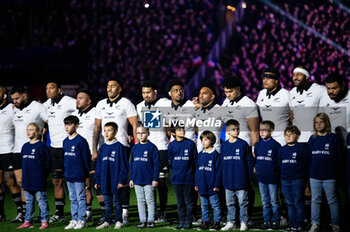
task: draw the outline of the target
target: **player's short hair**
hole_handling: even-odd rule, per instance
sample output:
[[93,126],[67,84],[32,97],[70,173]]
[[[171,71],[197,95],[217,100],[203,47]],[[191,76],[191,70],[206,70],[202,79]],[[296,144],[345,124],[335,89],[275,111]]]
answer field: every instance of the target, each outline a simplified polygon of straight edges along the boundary
[[215,144],[216,140],[216,138],[213,132],[207,130],[203,132],[202,132],[200,136],[200,140],[202,141],[204,137],[206,138],[211,142],[211,146],[213,146]]
[[16,93],[23,94],[27,92],[24,86],[22,85],[15,85],[11,88],[10,93],[10,95],[12,95]]
[[233,89],[239,87],[239,88],[242,92],[242,85],[240,81],[237,77],[233,76],[229,75],[231,76],[226,76],[222,82],[221,84],[222,88]]
[[231,119],[226,122],[226,127],[228,127],[232,125],[235,126],[239,127],[240,125],[238,121],[234,119]]
[[275,128],[275,125],[272,121],[268,120],[263,120],[265,121],[261,121],[260,124],[261,125],[266,125],[272,130],[276,129]]
[[123,90],[123,84],[121,80],[117,78],[110,78],[108,81],[108,82],[113,81],[117,82]]
[[28,129],[29,126],[33,126],[35,129],[35,138],[40,140],[42,135],[41,134],[41,128],[39,124],[32,122],[33,123],[29,123],[27,126]]
[[57,79],[59,78],[50,78],[49,80],[48,78],[47,85],[48,83],[52,83],[56,84],[57,88],[61,88],[61,84],[60,80]]
[[264,73],[272,73],[276,78],[273,79],[279,79],[280,77],[280,73],[277,69],[272,67],[270,67],[266,68],[263,72]]
[[67,125],[65,124],[70,124],[79,125],[79,119],[78,117],[73,115],[70,115],[65,118],[64,119],[64,124]]
[[167,91],[169,92],[173,86],[180,85],[178,86],[184,87],[184,84],[181,80],[177,79],[172,79],[168,82],[167,87]]
[[207,84],[203,84],[205,85],[202,85],[200,89],[205,88],[209,88],[212,92],[215,97],[217,95],[216,90],[216,89],[213,85]]
[[103,126],[106,127],[112,127],[114,131],[118,131],[118,125],[114,122],[108,122]]
[[153,90],[157,90],[157,86],[156,82],[152,80],[147,80],[149,81],[145,81],[141,86],[141,90],[143,88],[151,88]]
[[302,135],[301,134],[301,133],[298,127],[294,125],[289,125],[291,126],[286,126],[288,127],[284,130],[284,134],[286,134],[288,132],[295,134],[298,136]]
[[82,93],[86,94],[92,101],[92,96],[93,96],[92,92],[88,90],[79,90],[78,89],[77,94]]
[[340,75],[337,73],[332,73],[328,75],[325,80],[326,83],[332,83],[337,82],[341,87],[342,85],[345,86],[345,78]]
[[315,129],[316,119],[318,118],[322,120],[324,122],[325,126],[325,131],[329,133],[331,133],[331,123],[328,115],[327,114],[322,112],[323,113],[320,113],[316,114],[316,115],[313,120],[314,136],[318,135],[317,134],[316,127]]

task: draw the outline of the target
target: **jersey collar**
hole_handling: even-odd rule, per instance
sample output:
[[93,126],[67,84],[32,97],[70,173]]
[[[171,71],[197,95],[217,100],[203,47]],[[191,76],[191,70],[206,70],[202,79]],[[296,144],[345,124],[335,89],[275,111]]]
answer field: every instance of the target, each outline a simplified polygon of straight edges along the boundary
[[207,111],[205,110],[210,110],[215,106],[215,102],[212,103],[212,104],[206,107],[202,107],[201,109],[203,112],[204,113]]
[[233,103],[238,103],[244,96],[242,93],[241,95],[233,100],[230,100],[231,105],[235,104]]
[[61,94],[55,99],[51,99],[51,105],[54,106],[54,105],[59,103],[64,96],[65,95]]
[[119,97],[112,101],[108,98],[107,99],[107,104],[111,105],[109,106],[112,107],[113,103],[117,104],[118,102],[122,97],[121,94]]
[[270,100],[271,96],[275,96],[281,89],[281,86],[279,86],[275,89],[277,90],[275,90],[270,93],[268,92],[267,90],[266,95]]
[[173,100],[171,103],[171,107],[175,109],[176,110],[179,108],[177,107],[182,107],[187,101],[187,99],[185,98],[181,100],[177,106],[173,103]]
[[7,105],[10,103],[6,102],[5,101],[5,105],[4,103],[0,108],[0,110],[2,110],[7,107]]
[[79,109],[78,113],[80,116],[80,117],[85,113],[86,114],[94,107],[90,106],[85,110],[83,111]]
[[148,102],[144,101],[145,106],[149,109],[156,104],[156,103],[159,99],[157,97],[154,101],[150,102]]
[[312,82],[308,82],[308,84],[307,82],[303,88],[298,88],[297,86],[297,93],[300,92],[300,94],[303,94],[303,91],[308,91],[311,86],[313,83]]
[[28,100],[28,102],[19,107],[17,108],[21,110],[22,110],[28,106],[32,103],[32,100]]

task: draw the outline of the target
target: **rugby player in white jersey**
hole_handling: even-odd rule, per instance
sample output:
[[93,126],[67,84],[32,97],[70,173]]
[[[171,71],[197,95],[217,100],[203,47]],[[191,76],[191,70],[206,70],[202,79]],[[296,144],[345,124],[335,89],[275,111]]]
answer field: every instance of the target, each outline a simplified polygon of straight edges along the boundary
[[76,101],[74,98],[64,95],[61,91],[61,87],[60,83],[56,80],[50,80],[46,86],[46,93],[48,100],[44,104],[47,109],[48,119],[48,126],[51,144],[49,150],[51,157],[52,165],[51,169],[52,173],[52,181],[54,188],[54,193],[56,209],[55,214],[50,217],[49,222],[52,223],[52,222],[65,221],[64,213],[65,197],[64,186],[63,188],[64,180],[63,182],[64,174],[64,162],[63,141],[67,136],[64,125],[63,121],[66,117],[70,115],[76,110],[75,105]]
[[0,221],[6,221],[6,218],[4,210],[4,205],[5,195],[4,188],[2,188],[3,181],[4,179],[10,191],[17,208],[18,214],[21,213],[22,215],[22,208],[21,193],[20,189],[16,183],[13,168],[12,162],[14,142],[14,126],[12,121],[14,114],[13,105],[7,101],[7,89],[4,85],[0,85],[0,149],[0,211]]
[[[167,128],[163,127],[159,129],[154,129],[150,128],[150,134],[148,138],[153,144],[155,144],[159,151],[159,171],[160,169],[159,178],[158,189],[160,205],[160,210],[158,213],[158,218],[156,222],[166,222],[166,210],[168,195],[167,181],[168,167],[168,155],[167,151],[169,143],[169,139],[167,133]],[[158,110],[162,111],[162,109],[169,108],[171,101],[166,98],[158,98],[158,93],[156,83],[152,81],[147,81],[141,85],[142,96],[144,100],[137,105],[137,111],[140,122],[143,122],[143,115],[144,109],[149,110]]]
[[[116,138],[122,145],[126,147],[128,155],[130,155],[130,147],[129,143],[131,143],[134,137],[135,142],[139,142],[136,136],[136,131],[138,122],[137,113],[134,105],[129,99],[125,98],[122,94],[123,88],[121,80],[117,79],[110,79],[107,84],[107,93],[108,97],[104,99],[99,101],[96,106],[95,126],[94,127],[92,151],[92,160],[97,161],[98,152],[97,151],[97,144],[98,146],[101,130],[107,122],[115,122],[118,126],[118,130]],[[121,202],[123,209],[123,221],[124,223],[128,222],[128,214],[130,191],[129,186],[125,185],[121,190]],[[132,127],[132,136],[128,136],[128,124],[130,123]]]
[[280,74],[278,70],[274,68],[268,68],[264,69],[263,76],[263,90],[261,90],[258,96],[256,103],[258,105],[261,117],[263,121],[268,120],[272,121],[275,125],[275,129],[272,135],[273,138],[282,145],[285,145],[284,132],[285,128],[289,125],[290,121],[289,96],[288,90],[281,87],[279,82]]
[[[12,164],[17,183],[19,187],[21,187],[22,179],[21,156],[21,151],[22,147],[25,143],[29,141],[27,134],[27,125],[32,122],[39,124],[42,129],[45,121],[47,123],[47,113],[44,105],[36,101],[29,99],[27,92],[24,86],[16,85],[10,91],[11,98],[15,107],[14,110],[14,114],[12,122],[15,128],[15,137],[13,153],[12,160]],[[22,197],[23,212],[18,214],[14,222],[23,222],[25,214],[25,199],[23,191],[21,189]]]

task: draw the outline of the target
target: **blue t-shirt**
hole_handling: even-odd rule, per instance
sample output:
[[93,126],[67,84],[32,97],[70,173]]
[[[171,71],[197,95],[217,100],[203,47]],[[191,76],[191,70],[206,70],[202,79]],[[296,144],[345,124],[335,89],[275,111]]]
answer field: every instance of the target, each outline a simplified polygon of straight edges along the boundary
[[184,138],[184,140],[179,142],[175,140],[170,143],[168,147],[168,154],[169,160],[171,167],[171,180],[172,184],[194,184],[195,177],[196,163],[197,157],[198,155],[196,145],[191,139]]
[[21,151],[22,165],[22,186],[25,191],[46,191],[47,177],[50,172],[51,159],[49,154],[48,149],[44,143],[40,141],[33,144],[29,142],[24,144]]
[[256,175],[258,182],[266,184],[271,184],[278,185],[280,182],[280,172],[277,158],[278,150],[281,146],[277,141],[272,138],[268,140],[261,139],[256,145],[255,143],[255,150],[254,148],[256,163]]
[[145,144],[138,143],[133,147],[131,152],[130,167],[130,180],[132,180],[134,184],[139,185],[151,185],[153,181],[158,181],[159,175],[159,155],[157,147],[151,142],[149,141]]

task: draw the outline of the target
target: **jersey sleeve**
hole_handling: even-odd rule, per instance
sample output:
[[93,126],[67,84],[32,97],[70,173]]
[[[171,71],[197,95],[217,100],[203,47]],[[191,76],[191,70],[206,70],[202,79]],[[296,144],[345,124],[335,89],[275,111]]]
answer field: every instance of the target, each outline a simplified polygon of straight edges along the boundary
[[124,100],[126,100],[125,109],[126,114],[128,118],[131,117],[137,116],[137,113],[134,105],[130,100],[126,99]]
[[245,111],[245,115],[247,119],[252,118],[259,117],[257,105],[251,100],[250,99],[248,106],[247,106]]
[[44,104],[42,104],[38,103],[40,104],[39,108],[40,112],[40,114],[39,114],[42,121],[46,122],[48,121],[47,106],[46,108]]
[[99,102],[98,102],[97,106],[96,104],[95,116],[96,119],[100,119],[101,121],[102,117],[102,113],[101,111],[102,105],[102,101],[101,101]]

